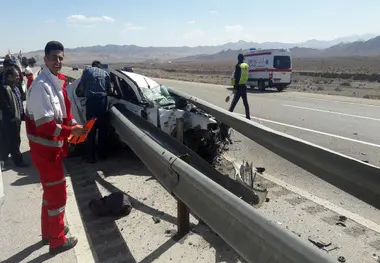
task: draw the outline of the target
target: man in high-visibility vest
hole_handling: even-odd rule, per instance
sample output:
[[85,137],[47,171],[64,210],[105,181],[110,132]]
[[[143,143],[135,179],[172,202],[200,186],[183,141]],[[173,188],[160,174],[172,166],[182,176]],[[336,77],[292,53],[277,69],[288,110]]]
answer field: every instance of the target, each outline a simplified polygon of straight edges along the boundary
[[245,108],[246,118],[250,120],[250,111],[248,102],[247,97],[247,89],[246,84],[248,80],[249,65],[248,64],[244,62],[244,58],[243,54],[239,54],[238,57],[238,62],[236,66],[235,67],[234,75],[232,79],[232,84],[234,88],[234,97],[231,103],[229,110],[232,113],[236,105],[240,98],[241,96]]

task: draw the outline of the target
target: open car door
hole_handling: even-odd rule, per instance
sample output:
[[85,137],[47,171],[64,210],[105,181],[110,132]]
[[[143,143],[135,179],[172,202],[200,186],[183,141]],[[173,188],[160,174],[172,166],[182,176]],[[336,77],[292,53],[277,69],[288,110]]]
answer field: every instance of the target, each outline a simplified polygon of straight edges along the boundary
[[82,85],[80,85],[81,78],[78,78],[67,87],[67,94],[71,103],[71,110],[74,117],[78,124],[83,125],[86,121],[86,98],[84,95],[84,90]]

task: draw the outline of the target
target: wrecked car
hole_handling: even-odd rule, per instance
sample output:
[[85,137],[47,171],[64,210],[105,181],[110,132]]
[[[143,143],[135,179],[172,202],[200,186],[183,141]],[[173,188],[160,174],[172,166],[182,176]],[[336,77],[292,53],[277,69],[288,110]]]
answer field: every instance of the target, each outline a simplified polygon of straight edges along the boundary
[[[214,160],[223,149],[225,144],[229,143],[230,132],[228,127],[219,122],[212,116],[189,103],[183,98],[169,94],[167,87],[159,83],[148,77],[136,73],[108,68],[107,71],[110,75],[114,93],[108,97],[109,108],[116,104],[124,105],[127,109],[151,123],[166,133],[175,136],[177,119],[184,118],[184,128],[183,143],[203,158],[210,162]],[[78,78],[67,87],[67,92],[72,104],[72,112],[76,120],[81,124],[86,123],[86,99],[84,95],[84,89],[81,83],[81,78]]]

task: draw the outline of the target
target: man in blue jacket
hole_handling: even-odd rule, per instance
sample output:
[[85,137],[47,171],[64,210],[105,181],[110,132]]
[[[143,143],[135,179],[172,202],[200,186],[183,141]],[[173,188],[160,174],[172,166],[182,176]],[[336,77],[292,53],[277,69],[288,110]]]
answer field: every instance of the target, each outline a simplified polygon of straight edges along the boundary
[[[93,61],[92,66],[85,69],[82,74],[81,83],[84,89],[86,100],[86,119],[89,120],[96,116],[97,120],[87,137],[87,161],[94,164],[96,161],[96,151],[101,159],[106,159],[106,154],[107,122],[107,108],[108,104],[107,100],[107,96],[111,91],[111,81],[108,72],[102,69],[102,64],[98,61]],[[96,134],[96,130],[98,130],[98,146],[96,150],[96,143],[95,145]]]

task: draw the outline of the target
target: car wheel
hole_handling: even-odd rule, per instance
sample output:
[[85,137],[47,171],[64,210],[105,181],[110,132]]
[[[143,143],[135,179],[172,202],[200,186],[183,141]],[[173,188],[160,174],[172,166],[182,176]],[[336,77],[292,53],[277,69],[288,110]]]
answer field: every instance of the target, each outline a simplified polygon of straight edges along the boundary
[[284,87],[277,87],[277,89],[280,93],[281,92],[284,90]]

